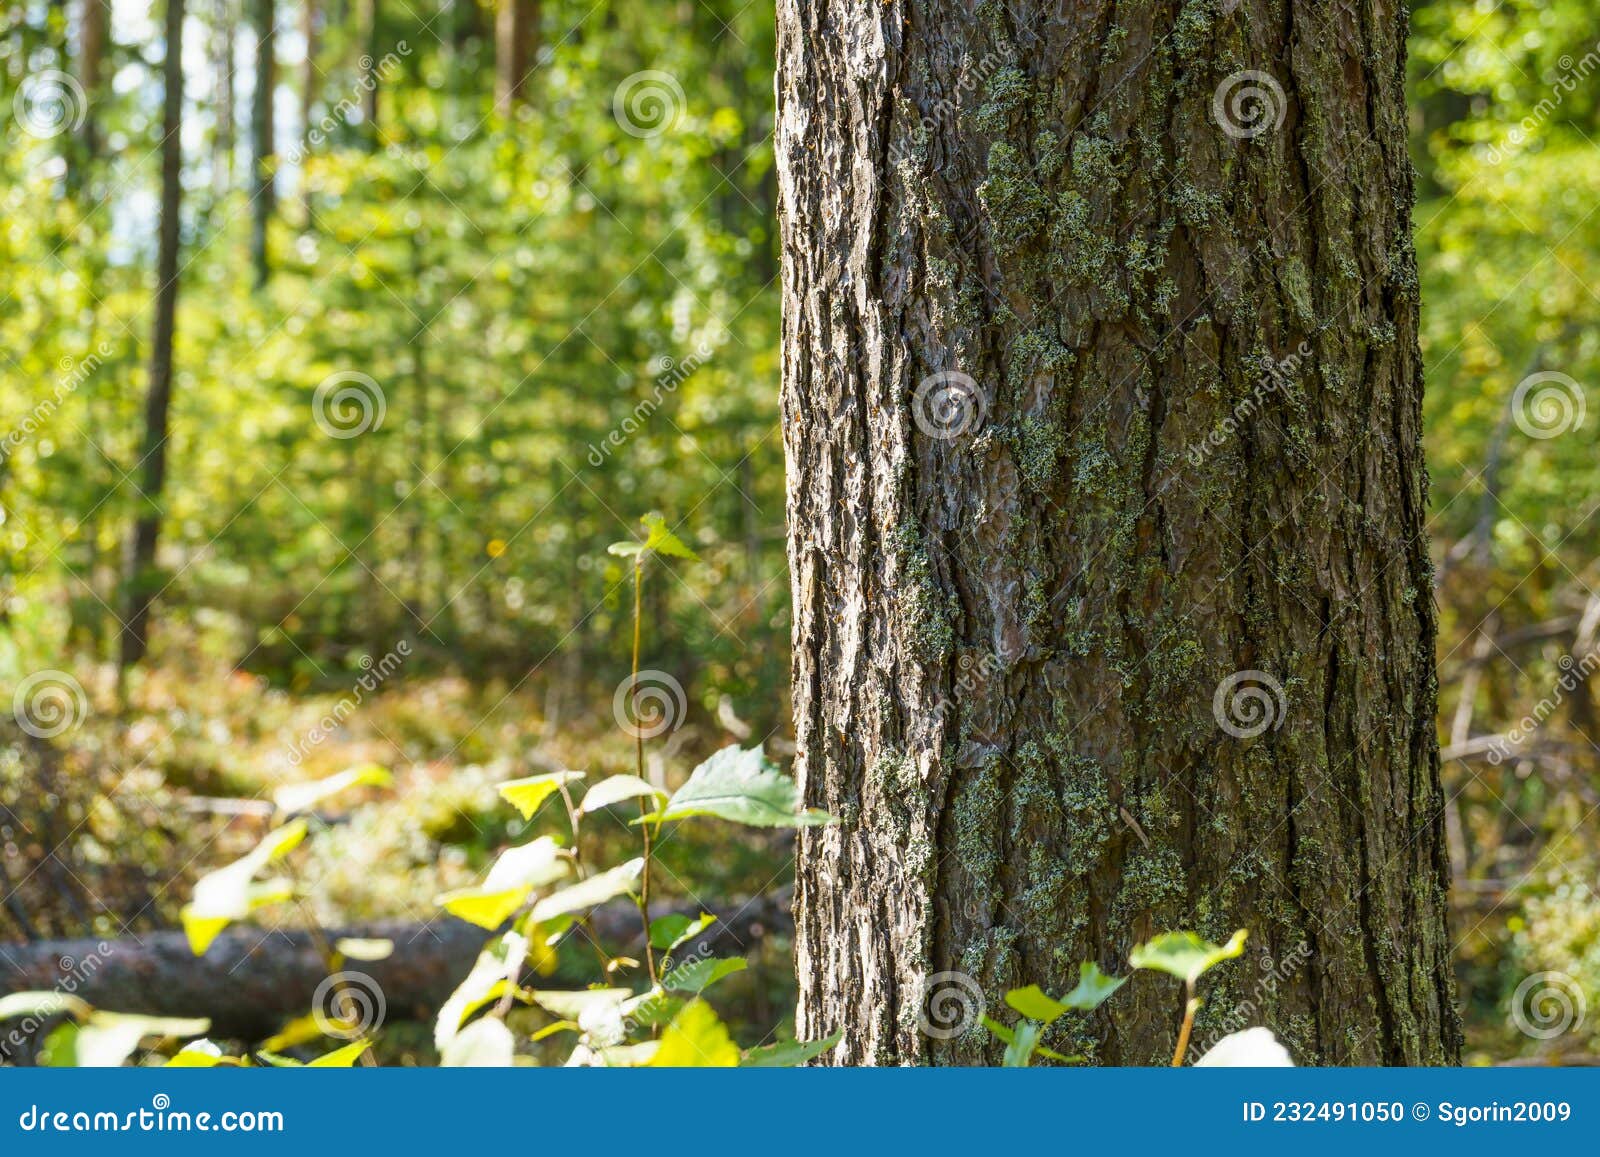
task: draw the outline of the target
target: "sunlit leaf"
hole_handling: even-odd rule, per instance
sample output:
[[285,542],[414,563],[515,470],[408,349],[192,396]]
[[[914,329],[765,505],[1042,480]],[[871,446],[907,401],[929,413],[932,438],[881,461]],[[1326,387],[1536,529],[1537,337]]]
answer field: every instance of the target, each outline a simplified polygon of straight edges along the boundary
[[829,823],[832,818],[825,811],[802,809],[798,785],[767,759],[762,748],[741,749],[730,744],[699,765],[659,813],[649,817],[653,823],[699,816],[712,816],[752,826],[779,827],[805,827]]
[[377,962],[389,958],[393,953],[395,946],[392,940],[381,938],[340,938],[335,945],[336,950],[347,959],[364,962]]
[[23,1016],[41,1019],[61,1013],[69,1015],[80,1020],[87,1018],[92,1011],[91,1006],[80,998],[70,994],[53,991],[22,991],[0,997],[0,1021]]
[[503,782],[497,789],[502,798],[516,807],[525,820],[531,820],[548,798],[566,784],[582,778],[585,773],[574,771],[561,771]]
[[834,1048],[842,1038],[842,1033],[811,1042],[787,1041],[751,1049],[746,1052],[741,1063],[743,1067],[794,1067],[804,1064]]
[[320,803],[343,791],[362,786],[390,786],[392,777],[388,770],[379,765],[370,763],[348,769],[319,780],[282,786],[274,794],[274,803],[281,812],[293,814],[311,811]]
[[652,921],[649,932],[651,947],[669,952],[696,937],[715,922],[716,916],[705,913],[692,920],[685,915],[673,913],[660,917]]
[[585,814],[631,799],[646,797],[665,799],[667,794],[639,777],[629,774],[619,774],[602,781],[588,790],[582,799],[579,811]]
[[1195,1067],[1294,1067],[1288,1052],[1268,1028],[1254,1027],[1225,1036],[1195,1063]]
[[707,958],[687,963],[673,969],[662,978],[662,986],[668,990],[698,994],[725,977],[746,969],[747,961],[743,958]]
[[197,879],[190,902],[179,913],[193,955],[202,956],[229,923],[245,918],[260,907],[292,898],[292,889],[286,881],[255,882],[255,876],[266,866],[288,854],[306,837],[307,825],[303,819],[293,821],[267,834],[250,853],[240,859]]
[[197,1018],[167,1018],[94,1011],[83,1025],[69,1023],[61,1026],[50,1035],[46,1044],[47,1064],[53,1067],[119,1067],[146,1039],[165,1038],[184,1038],[202,1035],[208,1030],[210,1021]]
[[513,1064],[514,1046],[513,1036],[503,1021],[491,1016],[486,1016],[470,1024],[459,1032],[442,1050],[440,1061],[441,1067],[509,1067]]
[[537,923],[562,915],[587,910],[616,897],[628,893],[644,868],[644,858],[636,858],[625,863],[553,893],[539,900],[531,910],[530,921]]
[[658,1049],[649,1064],[653,1067],[733,1067],[739,1065],[742,1058],[727,1029],[707,1003],[697,999],[684,1006],[663,1032]]
[[1133,967],[1167,973],[1192,984],[1206,971],[1217,964],[1242,955],[1247,930],[1241,929],[1224,945],[1220,946],[1210,942],[1189,931],[1162,934],[1130,952],[1130,963]]
[[372,1045],[370,1041],[364,1039],[353,1042],[309,1062],[306,1067],[348,1068],[354,1066],[361,1057]]

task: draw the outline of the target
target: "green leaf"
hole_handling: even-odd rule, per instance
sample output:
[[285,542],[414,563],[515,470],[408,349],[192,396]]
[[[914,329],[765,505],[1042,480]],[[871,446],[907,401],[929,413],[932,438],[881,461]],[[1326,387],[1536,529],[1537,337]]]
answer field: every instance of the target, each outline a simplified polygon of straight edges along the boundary
[[788,1041],[750,1049],[744,1055],[741,1067],[797,1067],[834,1048],[842,1038],[842,1032],[821,1040],[810,1042]]
[[587,910],[629,891],[642,872],[645,862],[642,857],[632,860],[551,894],[538,901],[530,912],[530,922],[541,923],[554,917]]
[[290,815],[310,811],[323,801],[343,791],[362,786],[390,786],[394,780],[388,770],[377,764],[370,763],[348,769],[319,780],[282,786],[274,794],[274,802],[279,811]]
[[484,1017],[463,1028],[441,1052],[440,1067],[509,1067],[513,1064],[514,1042],[511,1032],[502,1021],[494,1017]]
[[545,836],[502,852],[480,885],[441,894],[435,901],[454,916],[492,931],[497,929],[524,904],[533,892],[564,877],[571,870],[560,846],[551,837]]
[[703,912],[700,917],[693,920],[683,914],[670,914],[655,919],[650,926],[649,938],[651,946],[656,949],[669,952],[697,936],[716,921],[716,917]]
[[518,932],[509,932],[486,945],[467,975],[441,1007],[436,1019],[434,1033],[435,1047],[441,1051],[460,1033],[462,1024],[475,1012],[503,996],[508,985],[514,982],[526,957],[528,940]]
[[752,826],[779,827],[806,827],[832,822],[832,817],[819,809],[802,810],[798,785],[767,759],[762,748],[741,749],[730,744],[696,767],[687,781],[669,800],[661,812],[647,818],[654,823],[700,816],[712,816]]
[[1061,1001],[1071,1008],[1086,1011],[1093,1011],[1128,981],[1127,977],[1112,977],[1102,972],[1095,962],[1090,961],[1080,964],[1080,981]]
[[371,1041],[363,1039],[349,1044],[309,1062],[307,1067],[349,1068],[354,1066],[360,1058],[371,1046]]
[[1194,984],[1202,974],[1217,964],[1241,956],[1248,930],[1241,929],[1223,946],[1216,945],[1189,931],[1162,934],[1132,950],[1130,958],[1131,967],[1164,972]]
[[54,991],[23,991],[0,997],[0,1021],[20,1017],[32,1017],[41,1019],[64,1012],[78,1021],[85,1019],[94,1011],[88,1003],[73,995]]
[[589,1048],[586,1055],[574,1053],[574,1063],[585,1063],[593,1067],[641,1067],[649,1065],[659,1050],[659,1043],[655,1041],[645,1041],[634,1044],[622,1044]]
[[188,1068],[241,1067],[243,1063],[240,1059],[224,1055],[220,1047],[214,1041],[203,1038],[185,1045],[161,1067]]
[[1029,1067],[1043,1031],[1043,1026],[1034,1020],[1024,1020],[1017,1025],[1004,1053],[1002,1063],[1003,1067]]
[[631,990],[623,988],[597,988],[578,990],[539,990],[530,994],[535,1004],[561,1019],[580,1023],[599,1006],[620,1006],[633,995]]
[[389,958],[393,953],[395,946],[392,940],[380,938],[340,938],[335,945],[336,951],[342,956],[352,960],[364,962],[376,962]]
[[701,1000],[695,1000],[684,1006],[662,1034],[658,1049],[649,1064],[653,1067],[734,1067],[739,1065],[742,1058],[727,1029],[708,1004]]
[[47,1064],[53,1067],[118,1067],[145,1041],[150,1038],[184,1038],[202,1035],[208,1030],[210,1022],[206,1019],[154,1017],[96,1011],[81,1025],[70,1023],[63,1025],[50,1035],[46,1044]]
[[642,549],[662,555],[697,561],[699,556],[668,528],[663,517],[655,513],[643,515],[640,521],[647,528],[648,536]]
[[525,820],[531,820],[549,796],[560,790],[564,785],[584,777],[585,772],[561,771],[503,782],[497,789],[502,798],[517,808]]
[[306,837],[307,824],[302,818],[268,833],[252,851],[240,859],[197,880],[190,903],[181,910],[180,916],[191,950],[195,956],[203,956],[215,939],[230,923],[244,918],[259,907],[291,898],[293,888],[285,881],[273,881],[263,884],[254,883],[254,878],[261,869],[288,854]]
[[667,794],[639,777],[629,774],[619,774],[602,781],[587,791],[577,810],[582,814],[587,814],[629,799],[644,797],[654,797],[665,800]]
[[687,963],[673,969],[662,978],[662,986],[668,990],[698,994],[725,977],[747,969],[747,961],[743,958],[706,958]]
[[1005,996],[1006,1003],[1026,1018],[1049,1026],[1073,1007],[1050,997],[1035,984],[1022,988],[1008,991]]

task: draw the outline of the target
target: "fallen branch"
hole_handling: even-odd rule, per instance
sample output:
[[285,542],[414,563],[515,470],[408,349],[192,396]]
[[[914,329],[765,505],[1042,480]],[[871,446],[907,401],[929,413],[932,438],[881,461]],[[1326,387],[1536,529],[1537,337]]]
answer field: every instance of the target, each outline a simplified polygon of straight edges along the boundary
[[[326,971],[311,934],[301,929],[264,930],[241,925],[219,937],[203,958],[194,958],[182,933],[165,931],[119,941],[63,940],[0,944],[0,994],[31,990],[68,992],[102,1009],[150,1015],[211,1018],[214,1037],[255,1042],[273,1034],[290,1018],[309,1012]],[[390,939],[395,945],[392,955],[378,962],[348,962],[346,969],[368,975],[383,995],[388,1020],[428,1020],[469,970],[489,934],[453,918],[443,917],[428,924],[395,921],[327,932],[328,938]],[[724,917],[678,954],[742,955],[767,936],[791,932],[790,891],[782,889],[742,904],[731,904],[718,914]],[[643,953],[636,907],[622,902],[606,905],[592,915],[592,936],[609,951],[632,956]],[[596,961],[586,943],[573,943],[553,976],[538,978],[544,988],[575,987],[595,981]],[[662,910],[697,915],[698,907],[682,905]]]

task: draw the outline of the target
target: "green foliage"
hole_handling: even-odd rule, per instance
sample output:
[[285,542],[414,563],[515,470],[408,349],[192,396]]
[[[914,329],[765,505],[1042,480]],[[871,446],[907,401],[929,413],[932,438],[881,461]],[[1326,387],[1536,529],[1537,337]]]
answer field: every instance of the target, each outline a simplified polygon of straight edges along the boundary
[[1163,934],[1135,948],[1130,955],[1130,963],[1133,968],[1159,971],[1176,977],[1192,987],[1203,974],[1218,964],[1239,957],[1243,952],[1248,930],[1241,929],[1234,934],[1226,944],[1220,946],[1205,940],[1192,932],[1180,932]]
[[833,822],[832,817],[819,809],[803,809],[797,784],[777,770],[759,747],[746,750],[733,745],[721,750],[694,769],[685,785],[672,795],[661,810],[639,821],[656,823],[699,816],[710,816],[754,826],[777,827],[808,827]]

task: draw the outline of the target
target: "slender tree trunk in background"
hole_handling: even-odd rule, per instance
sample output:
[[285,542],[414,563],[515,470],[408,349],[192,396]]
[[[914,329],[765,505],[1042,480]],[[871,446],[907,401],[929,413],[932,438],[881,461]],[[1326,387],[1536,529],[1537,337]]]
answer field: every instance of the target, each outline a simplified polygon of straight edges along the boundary
[[318,0],[303,0],[302,15],[302,33],[305,45],[300,91],[301,172],[300,177],[301,206],[303,227],[308,230],[313,227],[312,197],[306,171],[312,146],[311,133],[313,112],[320,86],[320,71],[318,65],[318,53],[320,24]]
[[179,219],[181,196],[183,70],[182,65],[183,0],[167,0],[165,20],[164,103],[161,151],[161,188],[155,308],[147,386],[144,441],[141,455],[139,504],[125,568],[126,610],[121,637],[120,664],[124,669],[140,662],[147,652],[150,607],[157,589],[156,556],[162,521],[161,501],[165,483],[168,424],[173,368],[173,350],[178,281]]
[[[777,147],[784,249],[784,378],[798,770],[807,798],[844,822],[802,834],[796,899],[801,1038],[845,1031],[834,1061],[890,1063],[995,1061],[983,1027],[926,998],[959,994],[939,973],[964,972],[1004,1021],[1003,991],[1035,981],[1056,994],[1072,986],[1081,960],[1123,973],[1130,947],[1160,930],[1251,931],[1246,958],[1214,971],[1194,1039],[1261,1022],[1278,1031],[1299,1063],[1449,1063],[1460,1050],[1444,912],[1447,871],[1435,734],[1434,616],[1425,539],[1416,280],[1403,86],[1406,13],[1396,0],[1245,0],[1232,6],[981,4],[944,0],[779,0]],[[1108,1064],[1169,1061],[1181,1011],[1180,985],[1142,973],[1080,1028],[1068,1017],[1048,1040]]]
[[99,112],[98,102],[102,94],[102,77],[109,30],[109,0],[84,0],[79,27],[78,78],[86,97],[80,135],[85,165],[92,166],[100,151]]
[[275,31],[276,12],[275,0],[251,0],[256,43],[255,82],[251,113],[252,209],[251,255],[257,288],[264,286],[270,277],[268,249],[268,230],[275,206],[274,166],[275,158],[273,104],[276,85]]
[[214,105],[215,131],[213,150],[213,188],[218,194],[230,191],[233,186],[235,139],[234,90],[235,18],[232,0],[215,0],[213,36],[215,87]]
[[516,106],[526,103],[526,82],[535,62],[538,51],[540,8],[539,0],[500,0],[496,21],[496,66],[495,93],[496,109],[502,116],[509,116]]
[[360,64],[364,129],[369,149],[375,150],[378,144],[379,86],[378,60],[380,55],[378,51],[379,21],[380,15],[379,0],[360,0],[358,19],[360,30],[359,42],[363,47]]

